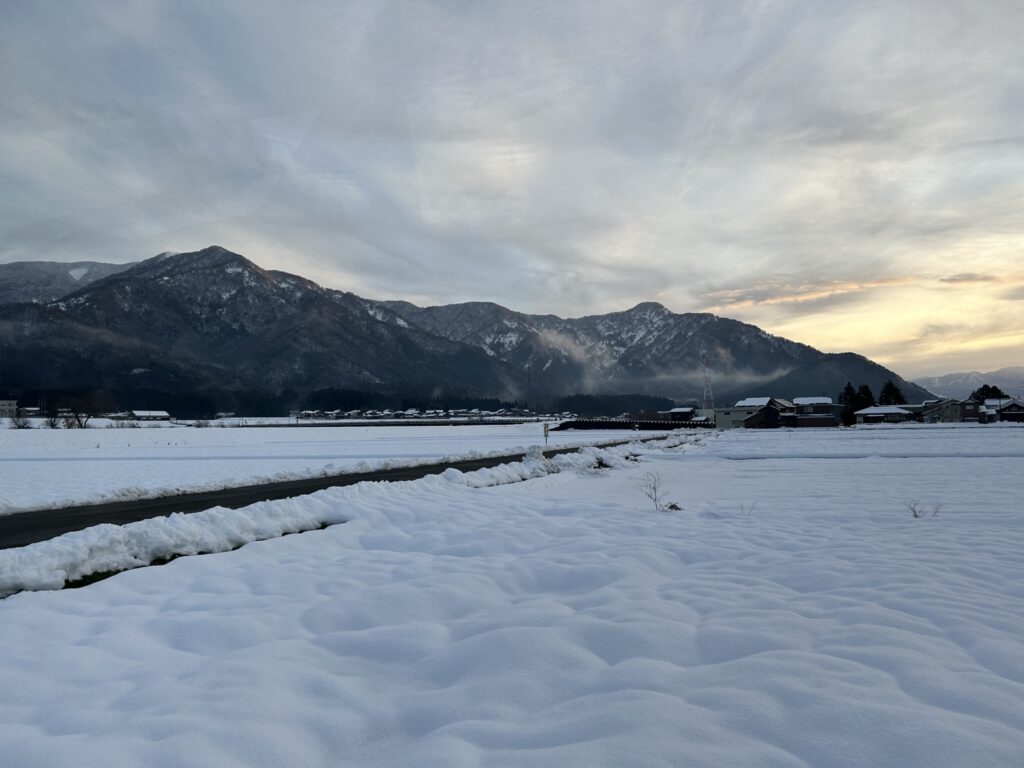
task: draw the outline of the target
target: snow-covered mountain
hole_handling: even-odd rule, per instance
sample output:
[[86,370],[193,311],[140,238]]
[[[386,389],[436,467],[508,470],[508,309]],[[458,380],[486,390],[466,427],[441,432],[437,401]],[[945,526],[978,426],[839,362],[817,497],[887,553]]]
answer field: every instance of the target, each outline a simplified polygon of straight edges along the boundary
[[107,276],[128,269],[132,264],[113,264],[87,261],[66,263],[58,262],[23,262],[0,264],[0,305],[12,303],[44,303],[55,300]]
[[382,308],[370,313],[363,300],[344,292],[327,290],[299,276],[262,269],[243,257],[217,246],[196,252],[156,256],[45,305],[9,305],[0,309],[0,381],[11,387],[96,387],[119,389],[138,387],[278,391],[288,388],[305,391],[326,387],[381,388],[402,391],[422,388],[474,392],[500,390],[505,382],[501,365],[481,351],[414,328],[400,327]]
[[915,381],[915,383],[937,394],[948,397],[965,398],[981,386],[987,384],[997,386],[1010,395],[1019,395],[1024,393],[1024,366],[1012,366],[985,373],[976,371],[953,373],[935,377],[922,378]]
[[527,383],[556,392],[631,392],[669,396],[681,401],[702,397],[705,355],[712,371],[713,386],[721,403],[754,392],[776,392],[785,397],[805,394],[834,396],[847,381],[869,384],[876,393],[887,379],[893,379],[910,399],[928,397],[928,393],[869,360],[855,354],[827,354],[806,345],[775,336],[749,324],[704,313],[676,314],[656,302],[642,303],[625,311],[566,320],[553,315],[527,315],[490,303],[470,303],[421,308],[406,302],[369,302],[393,311],[409,324],[456,341],[470,344],[522,371]]
[[518,313],[496,304],[472,303],[423,308],[404,302],[374,301],[323,287],[297,275],[262,269],[238,254],[213,246],[193,253],[162,254],[96,280],[56,300],[43,303],[0,305],[0,389],[62,388],[202,392],[226,391],[303,392],[332,387],[434,396],[453,394],[521,399],[549,398],[578,393],[638,393],[667,396],[682,401],[699,398],[703,388],[703,354],[709,359],[719,403],[750,394],[835,395],[847,381],[868,384],[876,391],[891,377],[912,401],[928,394],[860,355],[832,355],[767,333],[754,326],[708,314],[676,314],[657,303],[643,303],[625,311],[573,319]]

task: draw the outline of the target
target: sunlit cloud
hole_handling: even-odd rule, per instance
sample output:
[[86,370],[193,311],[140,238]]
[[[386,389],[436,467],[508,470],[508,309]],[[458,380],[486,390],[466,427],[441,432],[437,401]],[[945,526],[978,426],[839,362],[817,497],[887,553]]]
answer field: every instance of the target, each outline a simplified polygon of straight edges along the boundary
[[850,281],[830,281],[818,284],[808,283],[794,284],[785,282],[766,280],[756,287],[735,288],[712,293],[707,296],[713,303],[708,306],[708,311],[736,311],[758,306],[780,306],[793,305],[797,311],[809,304],[820,305],[823,301],[856,297],[878,288],[910,284],[916,281],[911,277],[896,277],[880,280]]

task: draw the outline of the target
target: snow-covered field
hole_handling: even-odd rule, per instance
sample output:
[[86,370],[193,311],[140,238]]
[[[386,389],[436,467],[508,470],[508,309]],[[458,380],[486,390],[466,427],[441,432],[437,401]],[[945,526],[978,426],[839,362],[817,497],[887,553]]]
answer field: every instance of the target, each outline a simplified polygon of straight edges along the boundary
[[[346,524],[129,572],[75,591],[20,593],[0,603],[0,763],[13,768],[36,766],[614,766],[1020,767],[1024,754],[1024,429],[730,432],[677,448],[639,447],[641,462],[624,461],[622,449],[604,454],[612,469],[587,469],[567,461],[560,473],[507,470],[333,489],[306,498],[253,505],[250,514],[345,519]],[[682,511],[660,514],[638,488],[653,471]],[[913,498],[939,515],[914,519],[906,504]],[[489,486],[520,474],[534,480]]]
[[[543,442],[543,423],[492,425],[393,427],[196,428],[166,426],[140,429],[32,430],[0,429],[0,514],[27,510],[109,500],[150,497],[270,481],[432,462],[447,458],[508,453]],[[601,432],[550,432],[550,447],[576,445],[629,438],[628,431]]]

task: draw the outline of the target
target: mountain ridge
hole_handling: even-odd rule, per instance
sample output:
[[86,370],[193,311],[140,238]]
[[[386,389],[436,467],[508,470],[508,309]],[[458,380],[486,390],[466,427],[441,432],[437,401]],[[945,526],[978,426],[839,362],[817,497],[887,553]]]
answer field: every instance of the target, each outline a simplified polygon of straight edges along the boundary
[[972,392],[985,384],[996,385],[1011,395],[1024,394],[1024,366],[1007,366],[990,372],[969,371],[946,374],[939,376],[918,378],[914,380],[916,384],[943,396],[954,397],[961,399],[969,397]]
[[0,265],[0,305],[14,303],[45,303],[56,300],[97,280],[128,268],[132,264],[115,264],[91,261],[59,262],[42,261],[38,262],[20,261]]
[[61,386],[130,389],[134,387],[280,391],[343,388],[502,398],[507,400],[542,399],[579,393],[660,395],[682,402],[698,399],[703,387],[703,357],[708,357],[721,403],[747,394],[837,394],[847,380],[869,384],[875,391],[891,377],[911,400],[928,394],[887,369],[854,353],[828,354],[741,322],[704,313],[673,313],[658,302],[643,302],[623,311],[574,318],[520,313],[489,301],[422,307],[403,301],[380,301],[321,286],[296,274],[266,269],[218,245],[183,254],[161,254],[98,277],[53,301],[0,305],[0,386],[9,389]]

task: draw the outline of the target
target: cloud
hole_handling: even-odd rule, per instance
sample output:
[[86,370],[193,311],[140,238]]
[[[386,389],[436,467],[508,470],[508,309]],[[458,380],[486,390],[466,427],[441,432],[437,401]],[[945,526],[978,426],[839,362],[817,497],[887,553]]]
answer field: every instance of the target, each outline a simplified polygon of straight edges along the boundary
[[813,311],[823,311],[831,307],[865,300],[871,292],[916,282],[914,277],[896,277],[872,280],[828,280],[816,282],[805,281],[798,283],[767,277],[754,286],[745,286],[708,292],[704,294],[709,302],[707,311],[730,313],[752,308],[769,307],[777,314],[807,313]]
[[[0,261],[31,259],[126,261],[220,243],[267,265],[366,295],[434,303],[487,298],[526,311],[592,315],[656,298],[678,312],[711,308],[778,330],[794,318],[854,313],[867,324],[909,275],[922,275],[962,297],[1003,284],[981,279],[1013,272],[1024,242],[1018,203],[1024,193],[1024,144],[1018,131],[1024,63],[1018,53],[1024,6],[1012,0],[993,0],[982,14],[960,2],[838,3],[824,7],[792,2],[636,2],[394,3],[313,1],[294,7],[229,0],[140,0],[129,5],[100,0],[77,4],[17,3],[5,10],[0,71]],[[1012,322],[1012,309],[992,308]]]
[[997,280],[995,276],[967,272],[969,273],[958,273],[940,278],[940,282],[947,283],[986,283],[993,282]]

